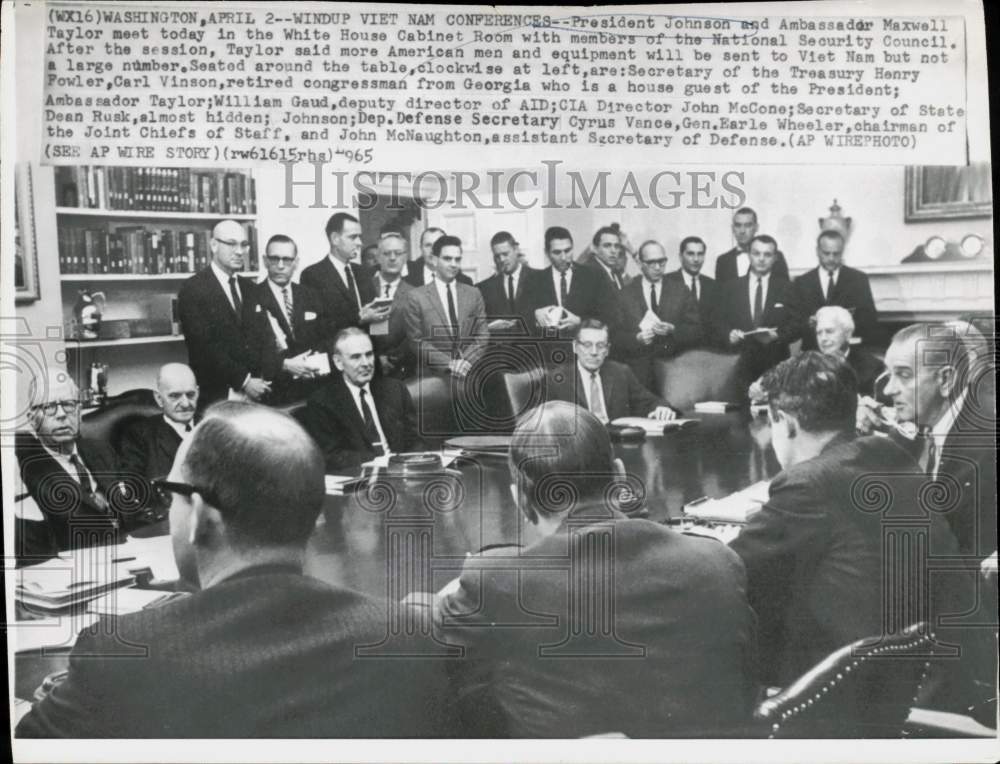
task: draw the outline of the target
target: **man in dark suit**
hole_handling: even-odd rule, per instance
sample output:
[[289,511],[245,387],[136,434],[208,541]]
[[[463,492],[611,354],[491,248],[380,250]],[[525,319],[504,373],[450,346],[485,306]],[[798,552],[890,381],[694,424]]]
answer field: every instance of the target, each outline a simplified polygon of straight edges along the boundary
[[791,301],[792,288],[790,283],[773,272],[777,249],[777,242],[767,234],[753,237],[750,246],[751,271],[747,275],[722,284],[719,309],[716,314],[715,336],[718,342],[724,347],[738,350],[741,356],[741,375],[746,387],[769,368],[789,356],[788,344],[795,339],[798,325]]
[[558,367],[549,371],[547,385],[547,398],[573,402],[588,410],[604,423],[628,416],[668,420],[674,419],[678,413],[668,403],[641,384],[629,366],[608,359],[610,344],[608,327],[599,321],[588,319],[582,323],[574,344],[575,365]]
[[436,277],[432,282],[409,292],[403,310],[406,332],[410,350],[416,358],[418,373],[448,374],[457,379],[464,379],[481,356],[488,340],[487,320],[482,294],[474,287],[458,281],[462,258],[462,244],[457,237],[445,235],[434,241],[433,257],[436,267]]
[[617,484],[624,480],[624,466],[614,453],[605,428],[591,414],[568,402],[547,402],[528,414],[513,434],[508,465],[517,503],[525,519],[524,545],[466,558],[457,589],[443,596],[409,595],[407,603],[428,608],[440,639],[465,648],[465,661],[454,670],[455,693],[469,726],[462,729],[467,735],[573,738],[617,730],[630,737],[713,736],[738,727],[750,710],[753,616],[746,601],[743,569],[734,553],[714,540],[682,535],[662,525],[623,516]]
[[619,320],[617,302],[605,277],[590,267],[576,265],[573,261],[573,239],[568,230],[554,225],[545,231],[545,250],[551,265],[532,278],[530,303],[535,307],[535,321],[546,335],[554,334],[565,339],[573,338],[583,319],[594,318],[617,329]]
[[534,332],[534,306],[528,301],[530,297],[530,286],[538,271],[522,263],[518,242],[508,231],[501,231],[493,235],[490,244],[496,270],[494,275],[476,284],[483,297],[491,337],[528,336]]
[[266,407],[227,401],[209,410],[189,440],[182,444],[168,479],[157,486],[172,497],[169,513],[176,563],[183,580],[195,593],[81,632],[70,657],[68,675],[22,719],[15,732],[19,738],[367,738],[441,735],[438,701],[444,689],[439,661],[358,656],[357,648],[386,640],[384,608],[370,597],[302,575],[304,552],[324,499],[323,459],[307,435],[290,417]]
[[370,332],[378,361],[382,372],[400,379],[410,376],[414,370],[414,363],[406,338],[404,307],[407,296],[414,287],[401,276],[402,269],[407,261],[407,244],[401,233],[385,230],[380,236],[377,255],[378,269],[374,276],[374,283],[377,299],[392,301],[388,321],[371,325]]
[[15,553],[18,566],[40,562],[60,552],[88,546],[118,543],[123,530],[137,523],[139,507],[129,508],[124,501],[134,493],[121,489],[118,459],[109,444],[80,437],[79,390],[65,371],[51,371],[46,378],[31,380],[29,392],[30,408],[28,418],[33,432],[18,432],[15,436],[15,451],[24,493],[16,497]]
[[[433,252],[433,244],[446,233],[442,228],[430,227],[423,231],[420,238],[421,256],[408,263],[405,280],[412,286],[423,286],[434,281],[437,276],[436,258]],[[456,278],[458,282],[469,285],[473,283],[470,277],[460,271]]]
[[336,339],[333,360],[339,374],[334,374],[325,386],[313,394],[298,417],[319,447],[323,455],[327,471],[333,474],[355,469],[361,464],[383,454],[419,450],[423,447],[416,430],[416,411],[406,386],[398,380],[387,376],[373,377],[375,360],[371,340],[364,332],[355,327],[340,331]]
[[272,384],[264,401],[270,405],[284,405],[307,398],[318,387],[321,372],[328,366],[328,358],[317,364],[317,358],[329,354],[333,337],[333,327],[326,305],[312,289],[291,281],[298,264],[297,246],[291,238],[278,233],[270,238],[265,248],[264,262],[267,272],[266,280],[254,286],[249,342],[261,375]]
[[651,391],[655,386],[654,361],[671,356],[698,343],[703,335],[696,302],[688,290],[681,284],[667,281],[663,276],[668,258],[659,242],[650,240],[640,245],[636,257],[643,275],[628,284],[620,291],[622,322],[613,336],[616,357],[629,365],[640,382]]
[[818,266],[796,278],[794,284],[797,308],[802,322],[803,349],[812,349],[816,348],[814,331],[815,323],[812,319],[818,309],[826,305],[838,305],[851,312],[855,328],[855,334],[866,344],[878,344],[877,313],[867,274],[843,264],[845,242],[842,234],[835,230],[827,230],[820,234],[817,241]]
[[[715,279],[720,284],[746,275],[750,269],[749,251],[750,243],[758,231],[758,219],[755,211],[747,206],[735,211],[732,222],[732,231],[736,244],[734,248],[718,256],[715,267]],[[782,252],[776,251],[774,273],[788,281],[789,277],[788,267]]]
[[[815,315],[815,339],[819,351],[828,355],[836,355],[844,359],[857,375],[859,395],[876,397],[876,384],[885,369],[884,363],[867,350],[852,343],[854,323],[850,312],[843,307],[831,305],[819,308]],[[889,399],[885,398],[884,403],[891,403]]]
[[[747,566],[750,602],[759,616],[762,681],[785,686],[836,649],[862,638],[894,633],[919,620],[933,622],[948,593],[933,575],[928,583],[927,557],[920,560],[917,547],[897,550],[906,567],[924,565],[916,577],[895,566],[887,552],[917,534],[926,539],[924,551],[932,556],[954,556],[957,544],[942,516],[917,499],[924,484],[911,457],[883,436],[854,437],[857,386],[852,371],[841,359],[808,351],[771,369],[761,382],[768,399],[773,449],[783,470],[770,484],[768,501],[730,544]],[[891,497],[880,507],[871,501],[865,486]]]
[[253,400],[261,400],[270,391],[270,384],[263,379],[255,366],[245,330],[253,304],[251,296],[253,282],[236,274],[245,267],[244,254],[249,245],[243,226],[236,221],[224,220],[214,227],[210,244],[212,260],[208,267],[183,283],[178,298],[179,315],[188,354],[188,361],[198,381],[201,406],[227,397],[231,391],[243,394]]
[[361,227],[357,219],[348,213],[339,212],[328,218],[325,230],[330,247],[328,256],[304,269],[300,283],[314,291],[327,308],[331,333],[335,334],[348,326],[366,327],[372,323],[388,320],[390,307],[376,308],[372,303],[376,299],[371,271],[353,262],[359,256],[361,248]]
[[119,449],[123,474],[133,474],[149,479],[163,477],[169,472],[181,441],[191,433],[195,422],[199,392],[193,372],[185,364],[171,363],[161,367],[157,376],[154,398],[163,413],[141,419],[126,429],[122,435]]
[[681,268],[664,276],[664,282],[681,284],[691,294],[697,305],[703,333],[702,342],[707,343],[710,338],[715,313],[718,307],[719,295],[719,285],[717,281],[701,273],[704,263],[707,248],[703,240],[696,236],[688,236],[681,241],[679,249]]

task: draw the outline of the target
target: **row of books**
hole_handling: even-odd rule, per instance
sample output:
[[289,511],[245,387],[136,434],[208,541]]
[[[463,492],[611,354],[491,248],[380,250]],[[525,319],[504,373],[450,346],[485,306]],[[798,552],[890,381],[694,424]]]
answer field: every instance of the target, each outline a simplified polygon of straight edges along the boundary
[[[141,226],[123,226],[112,229],[64,227],[58,227],[58,242],[60,270],[62,274],[117,274],[158,275],[180,273],[192,273],[207,267],[211,257],[210,248],[211,231],[205,230],[152,229]],[[247,226],[247,235],[251,245],[247,257],[246,270],[256,271],[259,267],[255,227]]]
[[239,172],[182,168],[64,166],[55,168],[57,205],[63,207],[114,210],[129,210],[231,214],[256,214],[255,180],[249,175]]

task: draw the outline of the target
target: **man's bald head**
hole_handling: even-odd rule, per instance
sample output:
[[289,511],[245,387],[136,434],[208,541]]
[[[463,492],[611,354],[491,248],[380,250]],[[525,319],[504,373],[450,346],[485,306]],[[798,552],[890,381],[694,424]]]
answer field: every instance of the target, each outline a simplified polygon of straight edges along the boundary
[[157,377],[157,389],[154,393],[154,397],[166,417],[180,424],[187,424],[193,419],[197,406],[199,389],[193,372],[187,364],[171,363],[161,367]]
[[227,274],[231,275],[240,271],[245,267],[244,255],[249,248],[249,242],[243,226],[239,222],[232,220],[222,220],[213,229],[210,245],[214,263]]

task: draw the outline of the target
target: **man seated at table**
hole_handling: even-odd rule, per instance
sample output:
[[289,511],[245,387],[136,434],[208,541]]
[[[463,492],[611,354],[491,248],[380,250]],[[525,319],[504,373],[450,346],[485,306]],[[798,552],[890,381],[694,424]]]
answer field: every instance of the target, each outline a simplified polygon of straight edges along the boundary
[[101,544],[117,543],[123,528],[137,522],[139,506],[130,511],[124,500],[133,492],[120,490],[121,476],[117,457],[110,445],[80,436],[80,403],[78,387],[64,370],[50,370],[44,377],[32,379],[28,390],[30,408],[27,416],[33,432],[15,432],[15,451],[24,492],[16,497],[15,550],[18,565],[39,562],[62,551]]
[[23,718],[15,733],[20,737],[227,738],[266,737],[407,737],[439,734],[436,702],[441,696],[440,667],[429,661],[356,657],[355,647],[385,640],[385,621],[381,605],[370,597],[302,575],[306,543],[312,533],[325,495],[322,457],[305,432],[289,416],[262,406],[227,401],[207,411],[204,420],[179,448],[169,479],[157,487],[171,495],[170,528],[178,571],[195,594],[121,617],[99,629],[81,632],[69,661],[69,675]]
[[854,371],[858,379],[859,394],[871,396],[875,390],[876,381],[884,370],[884,364],[870,352],[851,343],[854,330],[854,321],[850,312],[841,306],[825,306],[818,309],[815,314],[815,334],[818,350],[827,355],[835,355],[843,358]]
[[575,737],[619,731],[631,737],[706,736],[736,729],[748,713],[753,618],[744,593],[744,572],[736,555],[715,540],[685,536],[658,524],[624,517],[614,485],[625,477],[623,463],[615,457],[606,429],[593,415],[572,404],[556,400],[524,414],[514,433],[508,463],[515,500],[526,521],[524,547],[466,559],[457,589],[444,596],[408,597],[409,603],[430,605],[439,638],[466,648],[465,659],[455,672],[457,705],[475,727],[462,733],[538,737]]
[[[895,569],[885,555],[888,532],[901,523],[918,524],[929,529],[929,553],[934,556],[954,554],[956,542],[939,512],[928,512],[917,498],[924,483],[911,456],[884,437],[855,437],[857,387],[854,373],[840,358],[811,351],[784,361],[764,375],[761,383],[768,400],[773,449],[783,469],[770,484],[768,501],[730,544],[747,566],[749,601],[759,616],[760,677],[765,683],[785,686],[832,652],[855,640],[898,631],[916,621],[932,618],[922,588]],[[883,508],[872,504],[872,491],[892,497]],[[884,599],[892,586],[895,601]],[[942,601],[936,592],[931,602]]]
[[190,435],[195,423],[199,391],[193,372],[186,364],[170,363],[161,367],[157,376],[154,397],[162,413],[143,418],[130,426],[123,433],[119,448],[123,474],[134,474],[149,479],[164,477],[170,470],[177,450],[182,440]]
[[339,373],[332,374],[329,382],[309,398],[305,407],[296,415],[319,447],[324,457],[327,473],[338,473],[355,469],[363,463],[383,454],[420,450],[423,445],[417,434],[415,407],[406,386],[397,379],[385,376],[374,377],[375,361],[371,339],[363,330],[352,327],[340,331],[334,342],[333,362]]
[[641,384],[628,365],[607,359],[611,346],[607,325],[595,319],[586,319],[581,324],[574,343],[575,365],[565,365],[551,370],[546,381],[546,398],[565,400],[576,403],[588,410],[604,423],[623,417],[644,417],[663,420],[673,420],[678,412],[662,399]]

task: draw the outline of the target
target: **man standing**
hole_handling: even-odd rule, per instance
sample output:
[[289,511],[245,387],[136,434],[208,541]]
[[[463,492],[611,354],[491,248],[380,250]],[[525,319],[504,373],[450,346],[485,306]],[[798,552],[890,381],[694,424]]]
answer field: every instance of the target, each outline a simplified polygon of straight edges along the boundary
[[[420,238],[421,256],[408,264],[408,275],[404,278],[413,286],[423,286],[432,282],[436,279],[437,269],[433,247],[435,242],[445,234],[443,229],[435,227],[429,227],[423,231]],[[461,283],[472,285],[472,279],[460,272],[456,278]]]
[[[751,240],[757,235],[758,223],[756,212],[747,206],[735,211],[732,221],[732,231],[736,244],[734,248],[718,256],[715,267],[715,279],[720,284],[746,275],[750,269],[749,249]],[[774,274],[788,281],[789,275],[787,264],[782,253],[778,251],[775,255]]]
[[174,555],[182,579],[195,593],[155,607],[124,615],[80,634],[69,660],[68,675],[20,721],[15,734],[21,738],[365,738],[436,736],[442,733],[438,702],[444,690],[442,668],[433,661],[358,657],[356,648],[385,640],[384,607],[365,595],[303,575],[304,554],[324,499],[323,459],[304,431],[290,417],[265,407],[227,401],[212,408],[178,452],[168,480],[156,484],[171,500],[169,513]]
[[554,225],[545,231],[545,248],[550,264],[535,278],[531,297],[528,302],[535,308],[535,320],[543,330],[556,330],[560,337],[568,338],[574,336],[582,320],[592,318],[612,326],[617,326],[619,317],[615,295],[603,276],[592,268],[576,265],[573,261],[573,239],[568,230]]
[[777,250],[777,242],[769,235],[756,235],[750,243],[750,272],[745,276],[729,281],[722,285],[719,308],[717,312],[715,333],[718,342],[724,346],[739,351],[741,358],[741,373],[746,387],[766,370],[789,356],[788,343],[794,340],[798,326],[790,301],[793,292],[790,283],[773,272]]
[[154,397],[162,413],[141,419],[126,429],[122,436],[120,444],[121,466],[123,474],[141,476],[147,479],[163,477],[170,471],[177,450],[182,440],[190,435],[195,422],[199,391],[193,372],[186,364],[170,363],[161,367],[157,376]]
[[701,339],[702,331],[696,303],[690,292],[681,284],[664,279],[667,257],[664,248],[657,242],[650,240],[640,245],[636,258],[643,276],[634,280],[621,290],[622,323],[614,335],[616,357],[628,364],[640,382],[648,389],[655,389],[654,360],[671,357],[683,349],[695,346]]
[[333,335],[326,305],[312,289],[292,282],[292,277],[298,265],[297,244],[287,236],[278,234],[271,237],[266,245],[264,261],[268,277],[263,283],[254,285],[252,294],[254,301],[249,341],[263,377],[271,382],[271,390],[265,401],[271,405],[282,405],[303,400],[315,390],[319,371],[324,367],[310,360],[310,356],[329,353]]
[[[925,566],[914,576],[892,568],[885,550],[905,540],[893,530],[917,526],[928,529],[927,553],[945,556],[955,553],[955,540],[939,512],[927,511],[926,503],[917,500],[921,483],[912,479],[916,468],[910,455],[883,437],[854,437],[857,390],[853,371],[837,357],[807,352],[779,364],[760,381],[767,396],[773,449],[783,470],[770,484],[768,501],[730,544],[747,566],[750,602],[759,616],[763,682],[785,686],[835,650],[861,638],[895,633],[920,620],[932,622],[934,604],[943,603],[936,590],[924,590],[919,578],[928,574]],[[892,497],[882,510],[871,506],[864,487],[886,492]],[[927,564],[917,557],[907,560],[907,565]]]
[[15,552],[18,565],[37,563],[62,551],[90,546],[117,543],[122,524],[131,525],[135,516],[125,511],[121,504],[132,491],[121,491],[116,484],[120,479],[117,456],[108,444],[80,437],[80,403],[78,389],[65,371],[50,371],[47,377],[31,379],[28,418],[33,432],[16,432],[15,437],[15,452],[25,493],[15,497],[18,507],[15,529]]
[[534,327],[533,308],[527,301],[530,296],[530,284],[539,271],[523,264],[518,243],[508,231],[501,231],[492,236],[490,244],[496,270],[496,274],[476,284],[483,297],[491,336],[528,336]]
[[461,268],[462,252],[461,242],[457,237],[445,235],[434,242],[432,258],[436,266],[435,277],[432,282],[409,292],[403,309],[407,338],[411,351],[416,357],[419,370],[439,374],[446,373],[463,380],[485,347],[488,336],[485,306],[481,293],[474,287],[456,280]]
[[599,229],[593,236],[592,243],[593,258],[588,264],[605,277],[609,285],[617,295],[626,286],[622,276],[625,269],[625,254],[619,232],[609,225]]
[[334,374],[328,383],[310,397],[299,418],[322,452],[327,470],[333,474],[355,469],[361,464],[383,454],[418,450],[423,446],[417,435],[415,408],[406,386],[398,380],[387,376],[373,377],[375,360],[371,340],[363,331],[353,327],[341,331],[335,341],[333,360],[339,374]]
[[210,244],[212,259],[209,267],[185,281],[178,295],[178,311],[188,353],[188,360],[198,382],[201,406],[228,397],[231,393],[242,394],[253,400],[262,400],[270,390],[270,384],[261,377],[260,369],[255,366],[245,329],[253,303],[251,296],[253,281],[237,276],[244,267],[244,254],[250,246],[242,224],[232,220],[224,220],[214,227]]
[[624,516],[614,486],[624,478],[624,466],[615,456],[605,427],[589,413],[567,402],[548,402],[526,415],[513,434],[508,463],[515,500],[525,519],[525,547],[467,558],[456,590],[443,596],[411,595],[406,602],[430,608],[440,639],[464,647],[467,660],[454,671],[457,694],[473,735],[572,738],[616,730],[630,737],[711,736],[739,727],[749,710],[753,617],[746,600],[744,573],[736,555],[714,540],[682,535],[657,523]]
[[703,240],[696,236],[688,236],[681,241],[679,249],[681,268],[666,275],[664,281],[670,283],[678,283],[688,290],[697,305],[703,332],[703,339],[707,339],[714,320],[714,314],[718,306],[719,284],[713,279],[702,274],[706,251],[706,246]]
[[409,293],[414,287],[402,277],[402,270],[407,261],[407,244],[400,232],[384,231],[380,236],[378,247],[378,269],[374,277],[376,300],[392,300],[388,321],[373,324],[370,329],[377,359],[383,373],[400,378],[408,376],[412,371],[413,361],[407,344],[403,306]]
[[878,340],[877,313],[868,277],[862,272],[843,264],[844,237],[839,231],[829,230],[820,234],[817,240],[817,254],[819,265],[794,280],[795,296],[800,316],[808,322],[802,327],[803,349],[815,349],[814,323],[811,319],[822,306],[841,306],[852,314],[855,334],[866,344],[874,344]]
[[372,304],[375,298],[371,272],[352,261],[358,257],[361,249],[361,227],[357,219],[350,214],[341,212],[330,216],[325,229],[330,248],[329,256],[306,268],[302,273],[301,284],[315,291],[325,305],[330,317],[330,327],[333,334],[349,326],[366,327],[372,323],[386,320],[389,315],[389,307],[377,308]]

